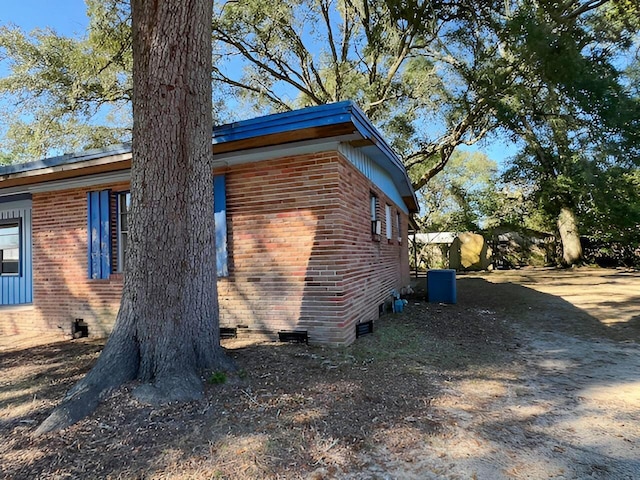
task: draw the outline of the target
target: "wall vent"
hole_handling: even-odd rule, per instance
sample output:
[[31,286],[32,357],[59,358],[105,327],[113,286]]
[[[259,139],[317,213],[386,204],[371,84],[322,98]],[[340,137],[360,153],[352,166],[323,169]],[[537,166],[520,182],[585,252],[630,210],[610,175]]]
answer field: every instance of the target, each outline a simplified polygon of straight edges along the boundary
[[236,328],[228,327],[221,327],[220,330],[220,338],[223,339],[236,338],[237,336],[237,330]]
[[308,331],[279,331],[278,335],[280,342],[299,343],[303,343],[308,344]]
[[88,328],[88,324],[81,318],[76,318],[72,323],[72,336],[74,339],[81,338],[89,336]]
[[362,322],[356,325],[356,338],[372,333],[373,333],[373,320],[371,320],[366,322]]

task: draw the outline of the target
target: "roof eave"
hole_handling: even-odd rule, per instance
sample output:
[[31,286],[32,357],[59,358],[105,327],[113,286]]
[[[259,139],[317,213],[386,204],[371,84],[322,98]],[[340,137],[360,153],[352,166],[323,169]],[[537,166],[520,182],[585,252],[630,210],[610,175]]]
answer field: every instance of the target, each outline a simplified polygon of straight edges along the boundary
[[358,142],[352,142],[352,147],[364,149],[365,153],[389,173],[398,187],[405,203],[412,214],[419,211],[418,202],[413,187],[402,162],[358,106],[350,100],[338,103],[318,106],[280,114],[276,114],[221,126],[214,128],[213,143],[214,154],[225,154],[316,139],[330,138],[350,135],[358,138]]
[[78,177],[100,174],[130,169],[132,156],[130,149],[102,153],[102,156],[90,155],[56,157],[23,165],[27,167],[23,170],[4,168],[0,169],[0,188],[4,189],[12,187],[25,186],[40,183],[70,179]]
[[[418,212],[418,202],[410,180],[401,161],[360,109],[351,100],[337,103],[324,105],[242,121],[213,128],[212,147],[214,155],[227,155],[231,153],[278,146],[340,138],[357,139],[351,144],[356,148],[363,148],[364,152],[390,174],[410,212]],[[0,167],[0,183],[2,188],[26,185],[127,169],[131,167],[131,147],[129,143],[115,147],[59,156],[29,163]]]

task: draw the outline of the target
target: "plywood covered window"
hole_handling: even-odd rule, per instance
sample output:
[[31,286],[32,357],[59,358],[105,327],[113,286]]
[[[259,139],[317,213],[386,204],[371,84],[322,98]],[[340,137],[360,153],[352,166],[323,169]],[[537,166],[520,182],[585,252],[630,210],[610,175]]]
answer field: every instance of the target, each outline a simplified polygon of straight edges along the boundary
[[215,229],[216,255],[217,277],[225,277],[229,276],[228,258],[227,230],[226,207],[226,180],[225,175],[214,175],[214,213]]
[[110,204],[111,190],[103,190],[101,191],[88,192],[87,196],[88,204],[87,208],[88,218],[88,277],[91,279],[108,279],[111,272],[111,227]]

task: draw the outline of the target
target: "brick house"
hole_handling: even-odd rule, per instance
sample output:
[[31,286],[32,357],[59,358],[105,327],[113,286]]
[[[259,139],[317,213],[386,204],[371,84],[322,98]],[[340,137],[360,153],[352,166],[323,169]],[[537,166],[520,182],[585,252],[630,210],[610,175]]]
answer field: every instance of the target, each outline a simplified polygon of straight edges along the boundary
[[[417,210],[417,201],[403,165],[361,111],[349,101],[252,119],[213,129],[214,169],[213,173],[216,228],[220,326],[242,332],[271,334],[291,330],[307,332],[311,343],[350,344],[356,337],[356,325],[376,319],[388,293],[409,283],[407,232],[409,215]],[[91,336],[106,336],[112,327],[120,302],[127,236],[127,214],[131,151],[128,146],[59,157],[0,168],[0,334],[34,331],[70,331],[73,320],[83,319]]]

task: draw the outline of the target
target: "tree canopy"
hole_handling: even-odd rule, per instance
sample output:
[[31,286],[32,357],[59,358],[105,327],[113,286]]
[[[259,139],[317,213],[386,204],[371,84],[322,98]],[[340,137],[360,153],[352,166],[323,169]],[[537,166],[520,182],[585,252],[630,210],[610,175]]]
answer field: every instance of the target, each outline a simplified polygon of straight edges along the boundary
[[128,5],[118,0],[86,0],[90,22],[87,35],[80,39],[61,35],[50,29],[39,29],[27,34],[15,26],[0,26],[0,61],[5,61],[10,73],[0,80],[0,95],[3,120],[0,131],[4,130],[3,149],[15,159],[38,159],[50,154],[101,147],[131,139],[131,71],[132,67],[130,17]]
[[[278,111],[348,99],[355,100],[384,133],[403,159],[417,190],[425,186],[446,166],[456,148],[499,135],[517,142],[523,147],[510,166],[507,179],[527,184],[525,189],[549,218],[558,218],[561,211],[570,212],[574,244],[581,228],[592,228],[580,219],[585,211],[622,211],[604,203],[609,197],[590,194],[606,177],[635,178],[640,149],[639,60],[640,7],[632,0],[501,1],[297,0],[262,2],[255,0],[216,1],[213,8],[213,83],[221,94],[214,103],[225,103],[230,110],[250,113]],[[54,149],[75,150],[130,139],[131,51],[129,6],[124,0],[87,0],[90,27],[85,38],[71,39],[46,30],[27,34],[12,26],[0,29],[0,53],[10,67],[10,74],[0,81],[0,93],[6,111],[4,151],[14,158],[34,158]],[[575,252],[564,259],[569,264],[581,261],[578,245]]]
[[495,207],[498,202],[497,197],[502,193],[497,189],[498,177],[498,164],[480,152],[471,152],[459,150],[454,153],[446,168],[432,179],[429,184],[429,188],[423,189],[420,193],[420,202],[424,207],[425,213],[421,220],[422,226],[430,231],[452,231],[456,232],[477,231],[487,227],[491,223],[496,212],[486,207]]

